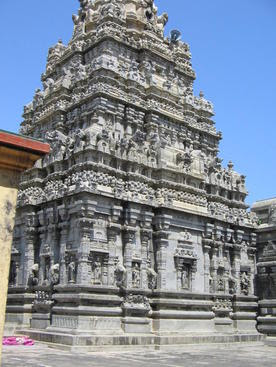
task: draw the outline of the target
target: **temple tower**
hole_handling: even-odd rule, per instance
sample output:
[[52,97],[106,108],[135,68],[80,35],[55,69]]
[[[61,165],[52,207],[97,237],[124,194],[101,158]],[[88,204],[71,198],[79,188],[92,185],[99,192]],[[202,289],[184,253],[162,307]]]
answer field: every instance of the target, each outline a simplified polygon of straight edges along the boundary
[[213,107],[201,92],[198,97],[193,94],[194,73],[189,46],[181,41],[180,32],[174,30],[169,37],[163,36],[168,14],[159,15],[153,0],[81,0],[78,14],[73,16],[74,28],[73,37],[67,46],[60,42],[49,49],[46,69],[42,76],[43,89],[36,90],[33,101],[24,108],[22,133],[35,138],[43,139],[51,144],[51,153],[22,177],[18,203],[11,270],[7,323],[21,322],[21,327],[31,327],[28,332],[45,340],[50,335],[68,334],[68,338],[55,338],[61,342],[94,344],[101,339],[103,345],[119,334],[126,344],[131,342],[133,333],[146,335],[142,343],[161,343],[164,337],[168,343],[185,342],[187,335],[212,337],[218,333],[239,341],[239,333],[259,338],[255,328],[257,306],[254,288],[256,237],[256,218],[247,212],[245,177],[235,172],[231,161],[225,169],[218,155],[221,133],[215,129]]

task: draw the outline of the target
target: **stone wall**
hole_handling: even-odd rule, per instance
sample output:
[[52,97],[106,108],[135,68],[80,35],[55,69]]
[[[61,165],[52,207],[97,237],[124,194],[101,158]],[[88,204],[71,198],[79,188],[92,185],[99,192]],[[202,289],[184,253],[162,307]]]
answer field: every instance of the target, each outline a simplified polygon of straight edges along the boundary
[[255,212],[259,219],[258,238],[257,244],[258,248],[257,257],[257,267],[258,271],[257,280],[257,292],[260,299],[259,302],[258,330],[268,335],[276,335],[276,219],[275,215],[276,199],[270,199],[257,202],[253,205],[252,210]]
[[[5,311],[7,298],[8,282],[9,267],[11,255],[12,237],[14,222],[15,211],[18,187],[18,173],[2,167],[0,169],[0,254],[1,252],[0,261],[0,287],[1,291],[0,295],[0,340],[2,340],[5,318]],[[1,360],[1,354],[2,344],[1,342],[0,351],[0,362]]]

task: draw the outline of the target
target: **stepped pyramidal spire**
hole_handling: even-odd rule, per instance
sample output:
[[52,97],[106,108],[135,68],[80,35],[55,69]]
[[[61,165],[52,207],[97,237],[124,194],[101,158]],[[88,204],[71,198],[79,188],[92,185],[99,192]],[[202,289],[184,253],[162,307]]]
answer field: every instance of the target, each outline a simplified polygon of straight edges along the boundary
[[[153,0],[82,0],[77,14],[73,15],[74,31],[68,46],[60,40],[49,50],[46,68],[41,77],[43,88],[36,90],[32,103],[25,105],[21,133],[50,142],[52,152],[23,175],[19,191],[10,280],[10,299],[7,310],[9,321],[14,320],[14,309],[20,314],[17,318],[25,327],[28,323],[41,340],[52,332],[57,342],[63,342],[58,335],[69,334],[73,344],[80,342],[79,334],[87,339],[85,345],[104,344],[116,335],[124,335],[122,343],[131,344],[131,333],[146,333],[143,343],[151,343],[153,332],[160,336],[194,332],[229,333],[245,332],[249,335],[255,327],[254,275],[255,271],[256,217],[247,212],[245,177],[235,172],[232,162],[225,169],[218,155],[222,134],[215,129],[213,105],[206,99],[203,92],[195,97],[193,87],[195,78],[189,46],[181,40],[181,33],[174,29],[167,38],[163,32],[169,17],[166,13],[159,15]],[[168,337],[165,341],[173,343],[176,339]]]

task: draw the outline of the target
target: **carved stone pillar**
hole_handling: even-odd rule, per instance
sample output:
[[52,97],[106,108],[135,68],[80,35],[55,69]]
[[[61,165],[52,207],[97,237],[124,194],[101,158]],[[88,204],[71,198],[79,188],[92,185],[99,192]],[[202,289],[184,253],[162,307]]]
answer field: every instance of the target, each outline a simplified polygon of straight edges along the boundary
[[24,265],[24,274],[23,281],[24,285],[27,285],[31,269],[34,264],[35,256],[35,244],[37,235],[37,231],[35,227],[26,227],[25,230],[25,244]]
[[103,256],[102,265],[102,284],[105,286],[109,285],[108,284],[108,274],[109,257],[108,255],[105,256]]
[[233,276],[235,280],[236,286],[236,293],[239,294],[240,294],[240,249],[234,249],[233,266]]
[[156,232],[154,232],[155,239],[156,255],[157,279],[157,289],[166,289],[167,263],[167,248],[169,243],[168,240],[169,233],[168,231],[170,227],[171,216],[164,214],[160,214],[154,217],[153,222]]
[[58,243],[57,245],[58,239],[57,227],[55,224],[52,224],[48,225],[48,234],[49,238],[48,239],[49,243],[48,243],[50,250],[50,267],[52,267],[58,260],[59,255],[58,252]]
[[108,269],[108,279],[107,284],[111,286],[115,286],[115,267],[118,261],[118,259],[116,251],[117,242],[117,238],[120,233],[122,227],[118,224],[112,224],[108,226],[107,231],[108,242],[109,246]]
[[209,244],[209,242],[205,242],[203,246],[204,260],[204,291],[207,293],[211,292],[210,291],[210,254],[211,247]]
[[77,277],[77,284],[87,285],[91,283],[88,277],[90,263],[88,258],[89,258],[91,238],[91,234],[93,230],[93,226],[94,222],[91,218],[82,218],[78,220],[80,243],[78,252],[78,256]]
[[229,249],[225,247],[227,246],[225,244],[224,246],[224,250],[225,258],[228,260],[226,261],[225,262],[225,292],[226,294],[230,293],[229,281],[231,274],[231,270],[230,261]]
[[124,260],[123,258],[125,268],[126,270],[126,275],[125,284],[127,288],[132,288],[132,264],[133,246],[135,242],[136,235],[136,231],[134,228],[130,227],[125,227],[124,230]]
[[39,283],[41,286],[42,282],[43,284],[44,276],[45,260],[43,256],[42,257],[43,251],[43,249],[46,239],[47,232],[46,227],[42,226],[43,227],[39,227],[39,239],[40,237],[39,244],[40,249],[39,252]]
[[169,243],[168,240],[168,233],[164,231],[160,231],[156,233],[155,234],[155,239],[157,251],[156,255],[157,269],[157,289],[166,289],[166,276],[167,254],[167,248]]
[[213,247],[212,249],[212,253],[211,270],[211,278],[210,287],[211,287],[210,291],[214,294],[217,290],[218,286],[217,287],[218,277],[218,249],[217,247]]
[[65,256],[66,258],[66,245],[68,233],[69,225],[67,221],[59,224],[60,232],[60,284],[63,285],[67,284],[68,280],[67,278],[66,261]]
[[142,288],[148,288],[148,278],[147,271],[148,267],[152,267],[153,264],[150,263],[149,252],[150,241],[152,237],[152,231],[148,230],[142,229],[140,233],[141,241],[141,256],[142,260],[141,265],[141,280]]

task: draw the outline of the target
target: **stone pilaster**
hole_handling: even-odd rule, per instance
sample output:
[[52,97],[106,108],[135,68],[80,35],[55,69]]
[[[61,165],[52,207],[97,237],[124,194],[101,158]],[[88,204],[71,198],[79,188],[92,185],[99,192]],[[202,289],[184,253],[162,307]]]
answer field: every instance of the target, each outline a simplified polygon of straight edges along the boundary
[[141,268],[141,280],[142,288],[148,288],[148,279],[147,270],[148,266],[154,265],[150,263],[149,252],[150,243],[152,236],[152,230],[142,229],[140,233],[141,243],[141,255],[142,259]]
[[204,264],[204,291],[207,293],[211,292],[210,291],[210,249],[211,251],[210,241],[206,241],[206,239],[203,243]]
[[80,218],[78,221],[79,232],[80,244],[78,251],[78,255],[77,278],[77,284],[84,285],[89,285],[90,281],[88,276],[90,263],[88,258],[89,258],[91,239],[91,235],[93,227],[94,221],[89,218]]
[[218,274],[218,251],[219,251],[217,247],[213,247],[216,246],[214,242],[213,244],[212,251],[211,271],[211,290],[214,294],[217,290]]
[[37,236],[37,231],[35,227],[28,227],[26,228],[25,229],[25,243],[24,264],[24,273],[23,282],[25,286],[26,284],[27,286],[31,268],[34,264],[35,258],[35,247]]
[[135,228],[129,227],[125,227],[124,230],[123,234],[124,246],[124,256],[123,258],[124,264],[126,271],[126,278],[125,280],[127,289],[128,288],[132,288],[132,265],[133,247],[135,242],[136,236],[136,232]]
[[48,241],[50,242],[48,243],[50,250],[50,266],[52,267],[58,259],[59,257],[58,240],[57,225],[53,224],[49,224],[47,229],[49,238]]
[[66,246],[68,234],[69,225],[67,221],[59,224],[60,232],[60,280],[60,284],[63,285],[67,284],[68,280],[67,278],[66,263]]
[[163,290],[166,289],[167,263],[167,248],[169,243],[168,238],[168,233],[164,231],[160,231],[156,233],[155,234],[155,241],[157,250],[156,254],[157,270],[157,289]]
[[237,248],[235,249],[234,250],[233,267],[232,267],[234,279],[236,280],[236,293],[239,294],[240,294],[240,249]]
[[109,248],[108,267],[107,272],[108,270],[108,285],[113,286],[115,283],[115,274],[114,274],[117,261],[118,258],[116,249],[117,245],[117,238],[121,231],[121,226],[118,224],[112,223],[114,224],[110,224],[107,228],[108,248]]

